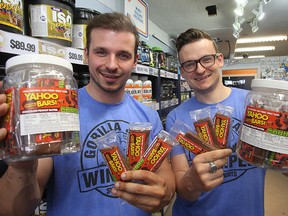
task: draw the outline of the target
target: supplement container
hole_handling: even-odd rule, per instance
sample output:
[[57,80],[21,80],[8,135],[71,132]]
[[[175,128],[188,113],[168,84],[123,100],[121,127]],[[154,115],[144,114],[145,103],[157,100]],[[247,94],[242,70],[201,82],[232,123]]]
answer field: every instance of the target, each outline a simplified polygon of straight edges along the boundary
[[4,160],[9,161],[24,160],[28,159],[76,152],[80,150],[79,135],[79,119],[78,110],[77,83],[73,76],[72,67],[71,63],[62,58],[49,55],[39,54],[32,54],[30,55],[21,55],[10,58],[6,63],[6,76],[3,81],[3,89],[6,96],[10,108],[4,119],[2,127],[4,127],[8,130],[8,134],[4,143]]
[[166,69],[166,58],[165,54],[162,50],[160,46],[159,48],[158,46],[156,47],[152,47],[153,53],[153,57],[154,67],[158,69],[160,68],[162,69]]
[[150,64],[150,54],[149,47],[146,43],[145,41],[141,41],[142,52],[141,56],[142,62],[140,62],[144,65],[145,65],[149,66]]
[[72,43],[72,47],[80,49],[84,49],[86,45],[86,29],[88,20],[100,14],[98,11],[85,8],[75,8],[73,20],[73,32]]
[[[83,71],[81,72],[77,72],[77,78],[76,80],[78,84],[78,88],[81,88],[85,86],[89,83],[90,79],[90,75],[89,71]],[[75,78],[75,73],[74,76]]]
[[137,58],[137,63],[140,64],[142,63],[142,46],[140,41],[139,41],[137,49],[138,59]]
[[75,0],[63,0],[59,1],[53,0],[30,0],[25,3],[25,13],[29,22],[25,22],[27,23],[25,31],[27,35],[49,41],[55,43],[59,45],[71,47],[72,43],[73,14],[75,6]]
[[247,96],[246,101],[246,110],[244,116],[243,123],[236,150],[237,155],[242,159],[254,165],[266,168],[273,168],[283,170],[288,170],[288,92],[288,81],[276,80],[254,79],[251,84],[252,90]]
[[149,80],[147,80],[143,82],[143,87],[142,85],[143,92],[142,96],[143,98],[143,102],[152,102],[152,82]]
[[135,99],[141,102],[143,101],[143,82],[141,80],[137,80],[133,82],[133,94],[134,92],[133,96]]
[[125,92],[129,94],[130,94],[133,98],[135,93],[134,90],[133,85],[134,81],[132,79],[128,79],[126,82],[125,87]]
[[24,29],[23,14],[24,13],[23,0],[15,0],[11,1],[1,1],[0,4],[0,12],[1,10],[0,17],[0,29],[6,31],[19,34],[23,34]]

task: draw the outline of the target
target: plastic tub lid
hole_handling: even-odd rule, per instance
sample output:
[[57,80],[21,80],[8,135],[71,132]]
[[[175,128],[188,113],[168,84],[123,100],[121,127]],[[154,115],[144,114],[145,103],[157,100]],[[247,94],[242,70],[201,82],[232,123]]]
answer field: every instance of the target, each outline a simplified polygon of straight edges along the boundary
[[68,69],[73,73],[73,68],[72,64],[68,61],[62,58],[55,56],[43,54],[23,54],[25,55],[20,55],[12,57],[6,61],[6,66],[5,64],[6,70],[6,74],[9,68],[19,65],[36,63],[42,64],[48,64],[55,65],[67,68]]
[[288,81],[282,80],[278,80],[262,79],[253,79],[251,84],[251,88],[257,87],[262,88],[267,88],[280,89],[287,90],[288,92]]

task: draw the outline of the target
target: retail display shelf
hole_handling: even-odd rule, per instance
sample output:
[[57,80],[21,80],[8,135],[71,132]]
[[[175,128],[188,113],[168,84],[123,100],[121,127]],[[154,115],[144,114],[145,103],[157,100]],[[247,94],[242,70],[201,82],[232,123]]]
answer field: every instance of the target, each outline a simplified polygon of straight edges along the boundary
[[8,53],[13,54],[47,54],[57,56],[65,59],[74,64],[78,64],[83,65],[85,60],[84,59],[83,50],[73,48],[69,47],[65,47],[57,44],[36,38],[28,36],[17,34],[0,30],[0,52]]

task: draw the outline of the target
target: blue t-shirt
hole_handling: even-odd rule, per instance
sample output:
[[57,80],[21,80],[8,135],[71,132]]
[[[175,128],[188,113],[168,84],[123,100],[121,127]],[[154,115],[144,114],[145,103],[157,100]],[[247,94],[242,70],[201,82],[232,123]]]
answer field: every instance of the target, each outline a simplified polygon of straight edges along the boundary
[[131,205],[125,201],[112,195],[111,190],[114,185],[111,175],[96,145],[95,140],[114,129],[121,141],[122,150],[126,151],[126,143],[129,122],[151,122],[153,127],[150,136],[150,143],[162,128],[162,124],[158,114],[156,111],[142,104],[127,94],[122,102],[113,105],[101,103],[94,100],[87,92],[85,88],[81,88],[79,92],[80,137],[81,141],[81,152],[54,157],[54,169],[47,188],[47,216],[53,215],[58,216],[72,215],[115,216],[120,215],[125,216],[129,215],[146,216],[150,214],[142,210]]
[[[224,216],[228,215],[239,216],[264,216],[264,192],[265,170],[251,165],[248,163],[238,158],[235,153],[236,145],[238,141],[241,123],[245,109],[245,98],[248,92],[248,91],[236,88],[232,88],[231,94],[224,100],[219,103],[223,105],[233,107],[232,120],[232,126],[230,130],[228,147],[233,150],[233,154],[229,156],[227,165],[224,168],[224,182],[219,186],[208,192],[203,192],[197,201],[182,200],[178,195],[173,207],[173,216]],[[193,127],[192,119],[189,113],[194,110],[202,109],[210,106],[211,116],[215,114],[217,104],[210,104],[210,105],[197,101],[195,97],[193,97],[170,112],[167,117],[166,124],[166,130],[169,131],[177,119]],[[185,153],[189,164],[193,163],[194,154],[180,146],[175,146],[171,152],[171,157],[176,155]]]

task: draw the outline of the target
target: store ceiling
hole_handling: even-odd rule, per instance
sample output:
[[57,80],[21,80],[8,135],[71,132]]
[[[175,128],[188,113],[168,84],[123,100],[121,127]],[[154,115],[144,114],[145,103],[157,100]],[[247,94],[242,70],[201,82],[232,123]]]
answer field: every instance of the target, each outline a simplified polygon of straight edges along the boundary
[[[174,39],[181,33],[191,27],[203,29],[209,33],[212,37],[217,38],[220,51],[224,54],[226,58],[230,58],[234,56],[243,56],[243,54],[253,55],[278,56],[288,56],[288,41],[276,42],[269,42],[253,44],[236,44],[236,39],[233,35],[233,28],[232,26],[235,20],[233,11],[236,7],[236,0],[153,0],[149,0],[149,19],[156,25]],[[244,17],[246,20],[242,25],[243,30],[240,34],[239,38],[257,36],[266,36],[278,34],[283,34],[288,35],[288,0],[272,0],[267,4],[263,4],[263,9],[265,13],[264,19],[258,22],[259,29],[256,33],[252,33],[251,28],[249,24],[252,20],[254,15],[251,11],[257,7],[260,0],[249,0],[244,10]],[[277,48],[273,51],[269,51],[242,53],[234,53],[235,47],[260,46],[273,46]],[[209,16],[206,7],[212,5],[216,5],[217,15]]]

